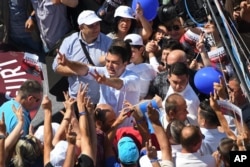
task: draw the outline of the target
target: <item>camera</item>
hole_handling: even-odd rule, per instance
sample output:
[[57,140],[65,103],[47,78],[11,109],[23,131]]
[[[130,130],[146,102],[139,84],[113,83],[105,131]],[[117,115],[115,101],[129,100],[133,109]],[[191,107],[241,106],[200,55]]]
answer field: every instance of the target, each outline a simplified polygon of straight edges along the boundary
[[207,13],[205,8],[205,1],[203,0],[170,0],[166,5],[162,5],[158,10],[158,15],[159,19],[161,22],[165,22],[173,19],[177,17],[181,17],[184,21],[184,26],[193,26],[197,24],[194,22],[203,23],[207,21]]

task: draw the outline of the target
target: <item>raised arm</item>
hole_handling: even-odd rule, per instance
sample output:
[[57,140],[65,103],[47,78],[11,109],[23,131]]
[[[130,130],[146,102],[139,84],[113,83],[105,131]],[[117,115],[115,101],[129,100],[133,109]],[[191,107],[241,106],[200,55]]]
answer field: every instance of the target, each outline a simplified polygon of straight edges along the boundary
[[145,143],[147,154],[147,155],[150,160],[152,167],[161,167],[157,159],[158,159],[157,156],[157,151],[155,147],[155,146],[152,145],[151,138],[149,141]]
[[[90,127],[91,125],[89,117],[89,113],[90,114],[87,108],[87,104],[89,99],[86,96],[88,85],[85,85],[83,88],[81,83],[80,85],[77,96],[77,105],[79,112],[79,121],[81,136],[81,154],[87,156],[92,159],[95,164],[95,156],[96,158],[95,151],[97,149],[93,148],[97,146],[96,145],[94,146],[96,140],[96,136],[92,135],[93,132],[92,131],[93,128]],[[95,138],[92,138],[93,137]]]
[[147,41],[151,35],[153,31],[152,27],[148,20],[144,17],[143,12],[147,12],[148,11],[143,11],[142,7],[141,7],[140,3],[137,3],[136,8],[136,19],[138,19],[138,20],[141,24],[142,25],[142,29],[140,33],[143,39],[143,41]]
[[52,143],[52,138],[53,138],[51,122],[52,122],[52,105],[51,100],[47,97],[49,96],[44,96],[42,103],[43,104],[41,104],[44,111],[44,144],[44,165],[48,164],[50,161],[50,153],[53,148]]
[[151,122],[155,132],[156,137],[160,146],[160,148],[162,152],[162,160],[165,161],[165,160],[173,162],[172,161],[172,153],[171,148],[168,137],[167,136],[160,122],[159,118],[159,114],[157,110],[153,108],[151,103],[147,106],[147,110],[148,116]]
[[66,110],[64,114],[64,116],[56,133],[53,139],[52,143],[55,147],[56,143],[57,143],[61,140],[65,140],[66,139],[65,132],[65,128],[66,130],[68,126],[71,121],[71,117],[73,112],[74,112],[74,106],[73,106],[75,102],[75,99],[70,97],[69,97],[68,93],[64,92],[63,92],[65,100],[64,103],[63,103]]
[[205,67],[210,66],[212,65],[207,53],[205,48],[204,39],[204,34],[203,31],[200,35],[199,39],[196,44],[196,47],[200,54],[202,59],[202,61]]
[[0,121],[0,165],[1,167],[5,167],[5,158],[6,160],[5,155],[5,147],[4,149],[5,145],[6,129],[5,123],[4,112],[2,112],[2,117]]
[[66,157],[64,162],[63,167],[74,167],[75,163],[75,150],[76,140],[76,136],[77,136],[75,132],[72,131],[72,126],[73,125],[69,124],[67,132],[67,136],[68,146],[66,154]]
[[228,125],[227,121],[221,111],[220,112],[220,107],[218,105],[217,100],[216,102],[217,96],[215,92],[214,95],[211,93],[210,94],[210,105],[215,112],[221,125],[228,137],[234,140],[238,139],[237,138],[236,135],[232,132]]
[[130,114],[130,112],[133,117],[134,117],[137,128],[140,133],[140,134],[142,138],[142,147],[144,147],[146,142],[150,139],[150,135],[148,130],[148,126],[146,118],[141,114],[138,113],[141,111],[138,111],[139,109],[135,107],[130,103],[127,101],[125,101],[124,104],[125,108],[128,110],[127,113],[128,117]]
[[5,156],[6,158],[10,157],[11,153],[12,155],[11,149],[12,151],[21,134],[23,129],[24,121],[22,107],[20,106],[17,110],[13,104],[12,109],[16,116],[18,120],[18,122],[14,129],[11,132],[7,137],[5,141]]
[[56,52],[58,53],[56,59],[58,65],[55,70],[58,73],[64,76],[79,75],[81,75],[82,76],[87,74],[89,69],[87,64],[82,63],[74,61],[72,61],[68,60],[65,56],[65,54],[63,54],[58,51]]
[[123,84],[123,80],[122,80],[118,78],[108,78],[104,75],[99,74],[95,69],[94,73],[90,73],[92,72],[88,73],[93,76],[98,83],[107,85],[108,86],[112,87],[118,90],[122,88]]

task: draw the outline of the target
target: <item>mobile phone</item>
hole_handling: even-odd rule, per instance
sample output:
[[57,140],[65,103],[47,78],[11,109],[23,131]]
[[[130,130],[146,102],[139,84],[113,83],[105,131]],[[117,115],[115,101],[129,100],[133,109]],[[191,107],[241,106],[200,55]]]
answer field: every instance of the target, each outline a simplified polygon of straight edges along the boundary
[[126,109],[125,110],[127,115],[129,118],[134,111],[133,109],[128,108]]

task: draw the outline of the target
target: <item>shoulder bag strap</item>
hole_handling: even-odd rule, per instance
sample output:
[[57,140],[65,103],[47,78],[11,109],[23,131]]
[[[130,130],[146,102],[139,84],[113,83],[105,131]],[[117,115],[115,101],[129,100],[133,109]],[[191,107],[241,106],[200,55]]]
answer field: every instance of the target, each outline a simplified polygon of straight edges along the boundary
[[88,59],[89,64],[93,65],[94,67],[95,65],[92,60],[90,56],[88,51],[87,51],[85,43],[84,43],[80,40],[79,40],[81,44],[83,50],[87,59]]

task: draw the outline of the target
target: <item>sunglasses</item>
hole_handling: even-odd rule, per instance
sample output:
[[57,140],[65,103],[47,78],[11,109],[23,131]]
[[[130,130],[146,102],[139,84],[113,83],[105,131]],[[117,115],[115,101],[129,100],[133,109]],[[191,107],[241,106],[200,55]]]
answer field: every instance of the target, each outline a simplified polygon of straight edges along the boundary
[[176,25],[172,25],[174,26],[168,26],[166,27],[168,31],[173,31],[171,30],[178,31],[179,31],[181,27],[182,26]]

